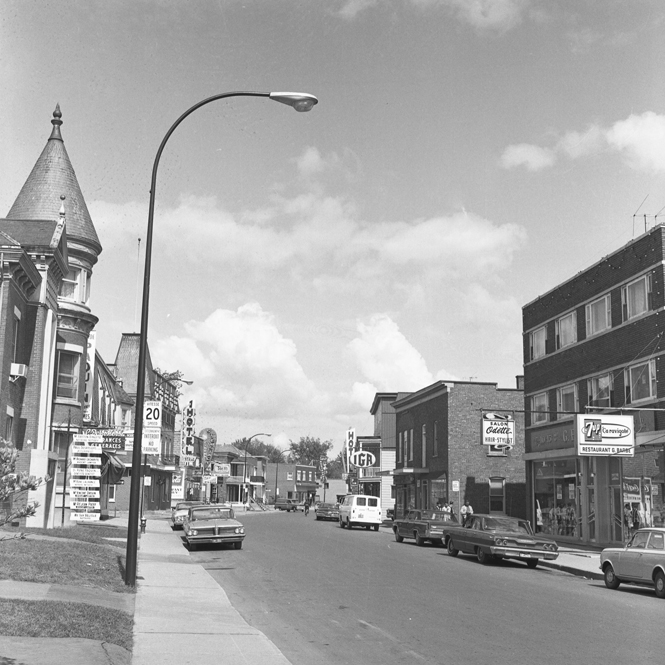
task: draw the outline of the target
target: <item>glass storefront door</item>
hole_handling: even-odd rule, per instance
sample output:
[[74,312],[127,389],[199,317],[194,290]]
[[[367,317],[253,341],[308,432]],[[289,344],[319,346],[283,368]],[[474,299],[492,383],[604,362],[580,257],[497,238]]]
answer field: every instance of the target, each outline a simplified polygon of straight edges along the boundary
[[579,461],[575,458],[537,461],[533,463],[536,530],[555,536],[580,537],[579,526],[580,505],[578,487],[578,467]]

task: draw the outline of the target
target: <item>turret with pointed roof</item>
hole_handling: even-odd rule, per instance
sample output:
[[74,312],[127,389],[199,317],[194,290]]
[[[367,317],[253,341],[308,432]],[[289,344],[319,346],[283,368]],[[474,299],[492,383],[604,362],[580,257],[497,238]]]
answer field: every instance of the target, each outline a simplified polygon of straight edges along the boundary
[[93,265],[103,249],[99,240],[62,138],[60,130],[62,114],[58,103],[53,114],[51,134],[45,147],[7,215],[8,219],[27,221],[52,219],[57,221],[63,195],[66,203],[67,233],[69,239],[86,246],[94,256]]

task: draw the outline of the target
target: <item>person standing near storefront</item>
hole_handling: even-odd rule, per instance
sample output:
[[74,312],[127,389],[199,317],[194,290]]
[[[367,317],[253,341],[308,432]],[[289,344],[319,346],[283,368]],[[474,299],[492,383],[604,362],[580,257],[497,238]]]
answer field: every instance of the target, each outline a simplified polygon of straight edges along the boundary
[[467,520],[473,513],[473,509],[468,500],[467,500],[461,508],[460,512],[462,523],[461,521],[463,527]]

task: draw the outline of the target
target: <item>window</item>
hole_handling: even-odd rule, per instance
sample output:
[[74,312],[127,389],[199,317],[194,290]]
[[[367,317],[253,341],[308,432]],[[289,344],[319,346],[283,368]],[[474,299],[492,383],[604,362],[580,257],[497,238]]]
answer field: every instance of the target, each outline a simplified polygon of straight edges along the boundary
[[108,500],[111,504],[111,502],[116,502],[116,485],[109,485],[108,490]]
[[530,333],[530,359],[535,360],[546,355],[546,343],[547,335],[545,326],[544,326]]
[[399,432],[398,437],[396,449],[396,460],[397,462],[401,462],[402,456],[403,434],[403,432]]
[[567,315],[558,319],[556,322],[556,344],[558,350],[577,341],[577,331],[576,312],[572,312]]
[[90,274],[85,270],[78,268],[72,268],[63,279],[61,284],[59,296],[64,299],[87,304],[89,299],[90,289]]
[[648,545],[648,549],[654,549],[661,550],[665,549],[665,537],[662,533],[652,532],[650,540]]
[[611,299],[609,293],[607,295],[587,305],[586,306],[586,336],[588,337],[599,333],[611,327]]
[[564,418],[569,414],[576,413],[578,410],[578,405],[577,384],[571,384],[557,389],[557,419],[564,417]]
[[413,459],[413,429],[409,430],[409,460],[412,461]]
[[13,331],[11,357],[13,363],[17,363],[19,354],[20,315],[20,311],[15,311],[15,314],[13,324]]
[[292,481],[293,479],[293,472],[288,472],[286,473],[287,481]]
[[75,400],[78,399],[79,371],[79,363],[80,355],[60,350],[58,358],[58,368],[56,386],[56,397]]
[[626,369],[624,373],[626,396],[625,403],[633,403],[642,400],[652,398],[656,396],[656,383],[655,360],[653,359],[646,362],[635,365]]
[[548,404],[548,397],[546,392],[535,395],[531,397],[531,420],[532,424],[548,421],[548,413],[549,409]]
[[13,441],[14,410],[10,407],[7,407],[7,411],[5,429],[5,437],[4,437],[6,441]]
[[626,321],[644,313],[651,308],[652,284],[651,274],[648,274],[622,287],[621,291],[622,301],[622,320]]
[[615,406],[613,379],[613,375],[610,373],[587,379],[588,402],[590,406],[608,407]]
[[435,421],[434,424],[433,448],[433,455],[434,457],[438,456],[438,421]]
[[489,497],[490,513],[505,513],[505,478],[495,477],[491,477],[489,480]]
[[298,483],[300,480],[301,482],[301,470],[297,470],[296,472],[297,476],[296,475]]
[[424,469],[427,465],[427,456],[426,449],[427,445],[426,430],[426,426],[424,423],[422,426],[422,439],[421,443],[422,447],[422,466]]

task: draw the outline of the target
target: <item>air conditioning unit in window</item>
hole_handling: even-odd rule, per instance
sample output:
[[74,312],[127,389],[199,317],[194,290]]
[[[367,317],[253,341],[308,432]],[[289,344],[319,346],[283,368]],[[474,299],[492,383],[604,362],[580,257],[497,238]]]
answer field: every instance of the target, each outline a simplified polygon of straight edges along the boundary
[[20,377],[26,378],[28,371],[28,366],[24,364],[16,363],[11,363],[10,370],[10,379],[14,381]]

